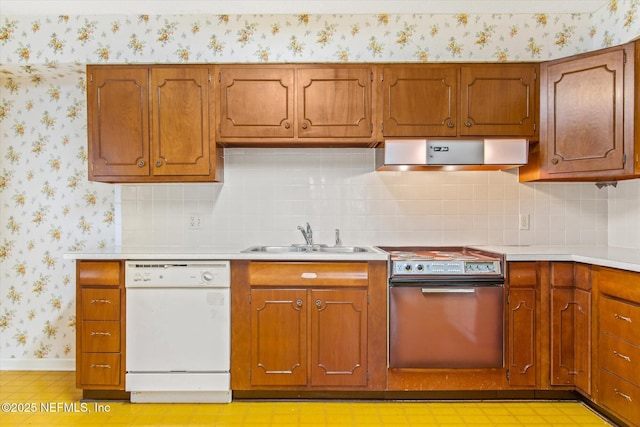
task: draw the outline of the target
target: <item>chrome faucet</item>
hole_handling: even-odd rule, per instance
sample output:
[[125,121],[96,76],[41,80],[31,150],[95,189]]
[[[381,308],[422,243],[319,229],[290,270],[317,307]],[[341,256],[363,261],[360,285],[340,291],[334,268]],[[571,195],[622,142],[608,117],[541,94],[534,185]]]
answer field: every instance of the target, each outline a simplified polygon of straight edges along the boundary
[[342,246],[342,242],[340,236],[340,231],[337,227],[335,230],[335,246],[337,247]]
[[313,235],[311,227],[309,223],[307,221],[306,226],[306,231],[304,227],[300,226],[297,227],[301,232],[308,246],[312,246],[313,244]]

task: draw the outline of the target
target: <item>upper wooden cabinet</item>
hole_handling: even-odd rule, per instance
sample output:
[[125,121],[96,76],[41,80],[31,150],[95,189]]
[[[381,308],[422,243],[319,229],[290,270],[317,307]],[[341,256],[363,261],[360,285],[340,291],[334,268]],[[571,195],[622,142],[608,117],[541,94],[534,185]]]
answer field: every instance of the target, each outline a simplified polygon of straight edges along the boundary
[[88,66],[88,129],[89,179],[94,181],[117,182],[216,181],[216,172],[221,172],[221,164],[216,161],[216,147],[210,131],[210,111],[209,80],[210,72],[208,66]]
[[292,65],[232,65],[219,67],[217,95],[219,108],[216,118],[216,141],[231,146],[307,146],[311,145],[334,146],[367,146],[377,142],[373,129],[373,110],[374,94],[372,90],[374,67],[366,65]]
[[451,65],[425,64],[407,65],[386,65],[382,72],[382,127],[384,137],[445,137],[468,136],[510,136],[536,139],[537,88],[536,81],[538,64],[489,64]]
[[633,43],[541,64],[541,130],[539,146],[533,146],[531,163],[520,171],[520,181],[543,180],[607,180],[631,178],[640,175],[639,142],[634,142],[634,108],[638,108],[638,92],[634,90],[634,63],[635,48]]

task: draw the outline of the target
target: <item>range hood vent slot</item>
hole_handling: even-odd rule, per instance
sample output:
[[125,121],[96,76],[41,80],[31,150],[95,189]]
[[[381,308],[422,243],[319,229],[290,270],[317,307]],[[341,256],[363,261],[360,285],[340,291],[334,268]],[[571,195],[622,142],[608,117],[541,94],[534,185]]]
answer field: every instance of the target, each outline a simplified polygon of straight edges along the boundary
[[464,170],[504,170],[518,167],[526,164],[528,160],[528,141],[524,139],[469,139],[465,140],[407,139],[386,140],[384,146],[376,149],[376,169],[380,171],[418,171],[441,170],[447,171]]

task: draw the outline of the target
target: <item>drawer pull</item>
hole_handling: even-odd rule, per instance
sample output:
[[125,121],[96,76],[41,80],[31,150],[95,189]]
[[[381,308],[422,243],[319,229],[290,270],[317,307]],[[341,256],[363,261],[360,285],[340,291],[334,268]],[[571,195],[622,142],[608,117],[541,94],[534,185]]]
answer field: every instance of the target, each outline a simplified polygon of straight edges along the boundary
[[316,273],[310,272],[304,272],[301,274],[301,278],[308,279],[315,279],[318,277]]
[[111,369],[111,366],[108,364],[91,364],[90,367],[93,368],[98,368]]
[[624,316],[616,313],[615,315],[614,313],[614,317],[617,319],[625,321],[629,323],[632,323],[632,319],[629,317]]
[[93,336],[111,336],[111,333],[107,332],[98,332],[92,331],[90,335]]
[[614,391],[617,395],[622,397],[630,402],[632,402],[632,398],[628,395],[621,392],[617,389],[614,389]]
[[96,304],[100,303],[103,304],[111,304],[111,302],[110,300],[102,299],[92,299],[91,302],[91,304]]
[[631,362],[631,358],[630,357],[618,352],[614,350],[613,353],[616,356],[623,359],[628,362]]

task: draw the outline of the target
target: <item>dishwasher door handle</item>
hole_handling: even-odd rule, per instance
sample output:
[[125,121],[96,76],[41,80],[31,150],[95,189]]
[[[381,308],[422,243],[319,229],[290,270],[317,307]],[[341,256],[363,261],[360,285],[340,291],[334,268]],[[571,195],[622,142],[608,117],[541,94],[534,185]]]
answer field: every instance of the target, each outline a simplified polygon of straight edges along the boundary
[[424,294],[470,294],[475,293],[475,288],[455,288],[433,287],[435,288],[429,287],[423,287],[420,291]]

